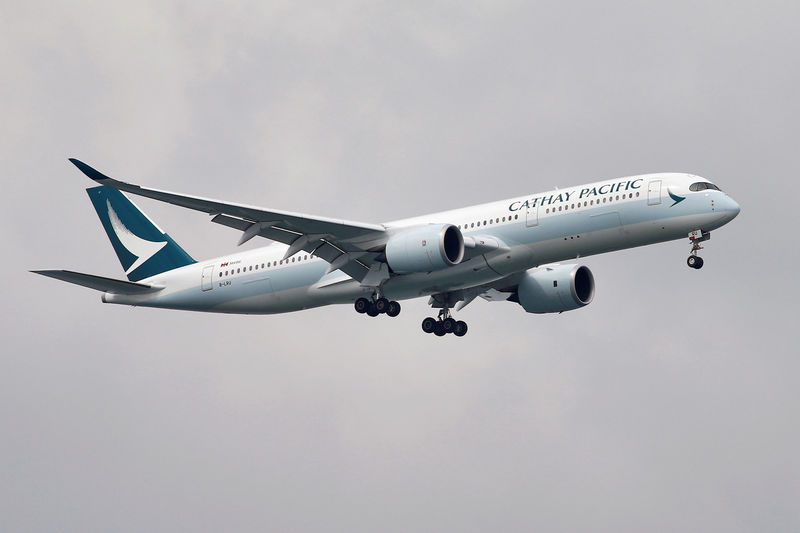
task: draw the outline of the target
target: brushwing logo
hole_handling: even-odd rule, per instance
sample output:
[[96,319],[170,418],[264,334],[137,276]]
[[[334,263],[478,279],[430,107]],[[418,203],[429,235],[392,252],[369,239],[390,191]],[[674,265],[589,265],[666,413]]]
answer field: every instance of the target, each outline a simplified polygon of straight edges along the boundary
[[669,190],[669,187],[668,189],[668,193],[670,197],[674,202],[670,207],[672,207],[676,205],[682,201],[686,199],[683,197],[676,195]]
[[109,218],[112,227],[119,240],[122,244],[129,252],[137,257],[136,261],[126,270],[126,275],[131,273],[148,260],[166,245],[168,241],[158,242],[149,241],[139,237],[132,232],[124,225],[111,205],[110,201],[106,200]]

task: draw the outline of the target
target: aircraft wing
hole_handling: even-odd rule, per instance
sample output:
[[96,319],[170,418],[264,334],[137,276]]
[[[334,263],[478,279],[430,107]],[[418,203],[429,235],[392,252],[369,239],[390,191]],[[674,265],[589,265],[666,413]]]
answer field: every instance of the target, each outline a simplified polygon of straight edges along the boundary
[[380,225],[340,220],[292,212],[267,209],[148,188],[114,179],[103,174],[81,161],[71,158],[71,162],[88,177],[102,185],[123,191],[214,215],[211,221],[243,231],[240,245],[257,235],[289,245],[285,258],[302,250],[317,256],[331,263],[331,270],[339,269],[355,279],[362,281],[378,257],[387,238],[385,228]]

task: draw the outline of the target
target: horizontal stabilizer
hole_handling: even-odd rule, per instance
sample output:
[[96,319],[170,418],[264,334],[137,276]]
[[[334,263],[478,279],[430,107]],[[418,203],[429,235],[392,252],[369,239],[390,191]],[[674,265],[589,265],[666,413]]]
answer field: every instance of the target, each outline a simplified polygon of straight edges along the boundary
[[39,270],[31,272],[104,292],[131,295],[145,294],[162,290],[163,287],[156,287],[144,284],[120,280],[66,270]]

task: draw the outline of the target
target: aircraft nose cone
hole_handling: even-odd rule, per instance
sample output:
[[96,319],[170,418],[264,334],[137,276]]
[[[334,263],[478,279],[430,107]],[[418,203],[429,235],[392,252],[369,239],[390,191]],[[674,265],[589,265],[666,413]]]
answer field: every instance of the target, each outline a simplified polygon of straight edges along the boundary
[[726,197],[726,203],[725,210],[729,221],[734,219],[740,212],[741,209],[739,204],[736,201],[729,197]]

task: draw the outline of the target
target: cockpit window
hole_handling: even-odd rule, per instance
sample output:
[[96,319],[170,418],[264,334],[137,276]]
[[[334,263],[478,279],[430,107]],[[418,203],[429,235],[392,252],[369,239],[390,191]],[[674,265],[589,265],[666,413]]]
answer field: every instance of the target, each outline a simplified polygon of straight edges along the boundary
[[708,189],[722,191],[719,187],[711,183],[707,182],[697,182],[690,185],[689,190],[695,192]]

